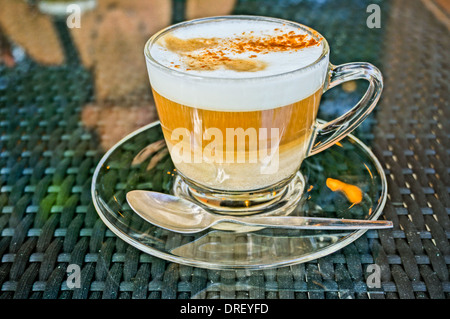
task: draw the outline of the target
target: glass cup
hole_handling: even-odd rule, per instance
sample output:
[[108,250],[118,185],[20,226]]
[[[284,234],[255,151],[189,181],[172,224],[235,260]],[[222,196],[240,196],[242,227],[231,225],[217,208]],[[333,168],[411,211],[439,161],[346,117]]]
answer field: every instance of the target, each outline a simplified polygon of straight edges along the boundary
[[[375,66],[364,62],[349,63],[336,66],[329,63],[329,47],[327,41],[316,31],[299,23],[273,18],[253,16],[226,16],[199,19],[180,23],[169,27],[153,35],[145,45],[145,54],[149,77],[164,137],[178,174],[173,190],[176,195],[188,198],[212,212],[237,215],[260,213],[286,214],[293,210],[303,194],[305,181],[299,170],[303,160],[332,146],[351,132],[367,117],[379,100],[383,86],[382,75]],[[293,28],[314,39],[320,51],[316,59],[307,65],[270,75],[256,72],[248,72],[248,76],[235,77],[226,72],[217,77],[208,72],[193,72],[162,62],[155,51],[158,45],[178,32],[192,28],[204,28],[209,35],[215,24],[225,22],[273,25],[274,29],[285,27]],[[321,96],[326,91],[341,83],[361,79],[367,80],[369,84],[367,91],[361,99],[352,109],[333,121],[324,123],[316,119]]]

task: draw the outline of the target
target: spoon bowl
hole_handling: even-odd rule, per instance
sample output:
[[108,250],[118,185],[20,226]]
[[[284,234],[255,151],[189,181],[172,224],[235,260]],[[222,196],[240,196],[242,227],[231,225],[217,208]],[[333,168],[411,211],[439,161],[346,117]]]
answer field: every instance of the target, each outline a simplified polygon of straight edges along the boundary
[[184,233],[192,233],[199,232],[209,227],[214,221],[213,215],[207,212],[199,206],[193,203],[183,199],[163,193],[136,190],[128,192],[126,196],[128,204],[140,217],[149,222],[160,227],[177,232]]

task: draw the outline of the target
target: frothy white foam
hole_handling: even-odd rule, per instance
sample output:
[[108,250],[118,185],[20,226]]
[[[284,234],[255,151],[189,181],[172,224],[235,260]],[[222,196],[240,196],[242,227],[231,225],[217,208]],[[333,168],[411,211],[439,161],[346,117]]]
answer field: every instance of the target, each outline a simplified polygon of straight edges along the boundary
[[[323,51],[323,43],[303,49],[279,52],[260,53],[251,51],[240,53],[224,50],[225,55],[231,58],[248,59],[251,54],[254,60],[263,61],[267,65],[263,70],[252,72],[240,72],[223,68],[205,71],[199,70],[189,70],[189,66],[184,63],[183,56],[166,48],[160,42],[156,42],[150,49],[150,54],[159,64],[175,70],[171,72],[164,68],[158,67],[147,59],[147,64],[151,85],[159,94],[175,102],[193,107],[213,110],[228,111],[249,111],[269,109],[291,104],[301,100],[315,93],[323,85],[326,75],[328,64],[328,55],[319,62],[314,64],[320,57]],[[293,31],[297,34],[306,34],[304,30],[292,26],[270,21],[238,20],[231,19],[206,22],[176,29],[170,34],[180,39],[205,38],[217,38],[226,39],[241,36],[243,32],[250,34],[255,37],[275,36]],[[172,68],[177,64],[177,69]]]

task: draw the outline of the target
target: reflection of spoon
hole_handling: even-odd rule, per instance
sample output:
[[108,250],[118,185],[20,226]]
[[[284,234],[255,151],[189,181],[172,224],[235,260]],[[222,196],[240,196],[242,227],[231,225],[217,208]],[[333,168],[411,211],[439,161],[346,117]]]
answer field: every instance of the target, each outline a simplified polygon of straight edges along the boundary
[[392,222],[388,221],[325,218],[290,216],[275,217],[269,216],[254,216],[238,217],[226,215],[218,215],[210,213],[199,206],[191,202],[171,195],[154,192],[138,190],[134,190],[127,193],[126,197],[129,205],[139,216],[151,223],[166,229],[181,233],[192,233],[199,232],[221,222],[230,222],[244,225],[283,228],[296,229],[364,229],[389,228],[393,226]]

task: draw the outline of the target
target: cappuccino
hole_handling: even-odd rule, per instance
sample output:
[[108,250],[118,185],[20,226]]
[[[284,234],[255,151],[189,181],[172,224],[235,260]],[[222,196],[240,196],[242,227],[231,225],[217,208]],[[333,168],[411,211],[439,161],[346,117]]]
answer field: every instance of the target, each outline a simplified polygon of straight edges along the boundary
[[328,55],[324,56],[321,37],[309,28],[268,20],[236,19],[208,20],[162,31],[146,49],[146,54],[152,62],[147,61],[150,79],[158,113],[166,142],[178,172],[186,179],[211,189],[227,191],[249,191],[268,187],[281,181],[290,179],[298,170],[309,149],[318,108],[328,68]]

